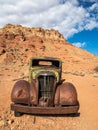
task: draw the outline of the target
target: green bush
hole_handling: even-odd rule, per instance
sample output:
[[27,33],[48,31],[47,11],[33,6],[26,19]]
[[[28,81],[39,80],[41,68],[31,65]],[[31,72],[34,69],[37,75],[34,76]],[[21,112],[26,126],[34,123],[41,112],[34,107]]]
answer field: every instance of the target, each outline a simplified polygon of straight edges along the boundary
[[98,66],[96,67],[95,67],[94,71],[98,72]]

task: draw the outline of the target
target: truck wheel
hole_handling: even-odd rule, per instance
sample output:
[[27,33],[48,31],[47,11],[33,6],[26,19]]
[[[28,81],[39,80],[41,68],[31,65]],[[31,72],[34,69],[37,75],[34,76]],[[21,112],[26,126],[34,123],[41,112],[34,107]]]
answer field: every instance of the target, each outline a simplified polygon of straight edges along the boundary
[[23,116],[22,115],[22,113],[17,111],[14,111],[14,116],[17,117]]

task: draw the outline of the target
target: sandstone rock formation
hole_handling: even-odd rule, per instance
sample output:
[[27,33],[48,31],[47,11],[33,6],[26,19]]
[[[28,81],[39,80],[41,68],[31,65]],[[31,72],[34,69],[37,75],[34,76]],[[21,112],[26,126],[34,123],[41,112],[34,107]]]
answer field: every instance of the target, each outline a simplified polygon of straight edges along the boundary
[[[66,41],[62,34],[61,35],[58,31],[51,29],[52,30],[47,30],[40,28],[34,28],[24,27],[20,25],[16,25],[8,24],[7,25],[0,29],[0,56],[2,60],[0,62],[3,62],[7,64],[18,63],[16,62],[24,64],[28,63],[30,58],[36,56],[43,56],[54,57],[58,57],[62,59],[67,69],[71,69],[70,68],[73,63],[73,70],[74,68],[74,67],[78,69],[76,70],[80,70],[84,68],[83,66],[87,66],[88,63],[90,65],[90,69],[88,66],[87,69],[87,70],[91,69],[93,67],[94,67],[92,63],[95,63],[96,65],[96,59],[98,59],[97,57],[90,53],[81,49],[75,47],[71,44]],[[81,64],[81,67],[78,66]]]
[[[96,114],[98,109],[98,72],[95,72],[94,68],[98,67],[98,57],[95,56],[84,50],[75,47],[66,41],[64,38],[58,31],[54,30],[45,30],[41,28],[30,28],[24,27],[20,25],[13,25],[9,24],[0,29],[0,130],[30,130],[34,129],[35,130],[61,130],[93,130],[91,129],[97,130],[98,128],[98,114]],[[24,114],[23,116],[19,118],[15,118],[13,113],[10,109],[11,100],[10,97],[11,91],[13,86],[17,80],[23,79],[27,79],[29,65],[28,65],[30,57],[34,57],[36,56],[41,56],[56,57],[60,58],[63,62],[63,70],[62,74],[63,80],[64,78],[66,82],[72,82],[75,86],[78,92],[78,94],[80,105],[80,116],[78,117],[67,117],[66,115],[60,116],[37,116]]]

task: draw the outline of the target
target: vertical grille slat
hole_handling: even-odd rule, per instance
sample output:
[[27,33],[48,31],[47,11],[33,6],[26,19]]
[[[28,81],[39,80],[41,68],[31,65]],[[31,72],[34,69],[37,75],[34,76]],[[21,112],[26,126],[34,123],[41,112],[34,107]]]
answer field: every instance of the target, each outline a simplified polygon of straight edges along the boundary
[[43,101],[44,102],[46,102],[46,100],[49,101],[50,104],[53,103],[53,96],[54,82],[54,76],[52,75],[41,75],[38,77],[39,83],[39,103],[41,98]]

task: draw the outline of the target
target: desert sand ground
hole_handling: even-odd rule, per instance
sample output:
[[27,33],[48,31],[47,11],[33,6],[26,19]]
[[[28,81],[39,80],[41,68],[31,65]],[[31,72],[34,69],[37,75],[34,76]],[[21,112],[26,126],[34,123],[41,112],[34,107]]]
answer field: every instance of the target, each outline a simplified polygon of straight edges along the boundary
[[61,116],[37,116],[25,114],[21,117],[15,118],[17,117],[14,117],[13,111],[10,110],[10,102],[11,104],[10,96],[12,88],[17,79],[23,76],[22,70],[26,68],[27,67],[23,67],[14,69],[14,66],[1,66],[0,77],[0,130],[44,130],[97,130],[98,128],[98,84],[98,75],[96,76],[92,72],[91,74],[85,73],[85,75],[75,75],[68,73],[69,74],[63,73],[63,78],[67,79],[64,81],[72,82],[76,87],[78,94],[78,98],[80,103],[80,107],[79,112],[81,114],[76,117],[69,116],[65,115]]
[[[0,29],[0,130],[98,130],[98,72],[94,72],[94,68],[97,66],[98,68],[98,57],[97,57],[90,53],[79,48],[77,48],[73,46],[65,40],[63,36],[57,31],[53,30],[46,30],[39,28],[31,28],[23,27],[19,25],[16,26],[9,24],[4,27],[5,28]],[[80,103],[80,106],[79,113],[76,117],[64,115],[62,116],[37,116],[25,114],[23,116],[16,118],[14,115],[13,111],[10,110],[11,99],[10,97],[12,88],[14,84],[18,79],[23,77],[27,77],[28,71],[28,64],[29,58],[35,56],[41,56],[56,57],[60,58],[63,62],[63,73],[62,78],[67,80],[64,81],[70,82],[74,84],[77,90],[78,94],[78,99]]]

